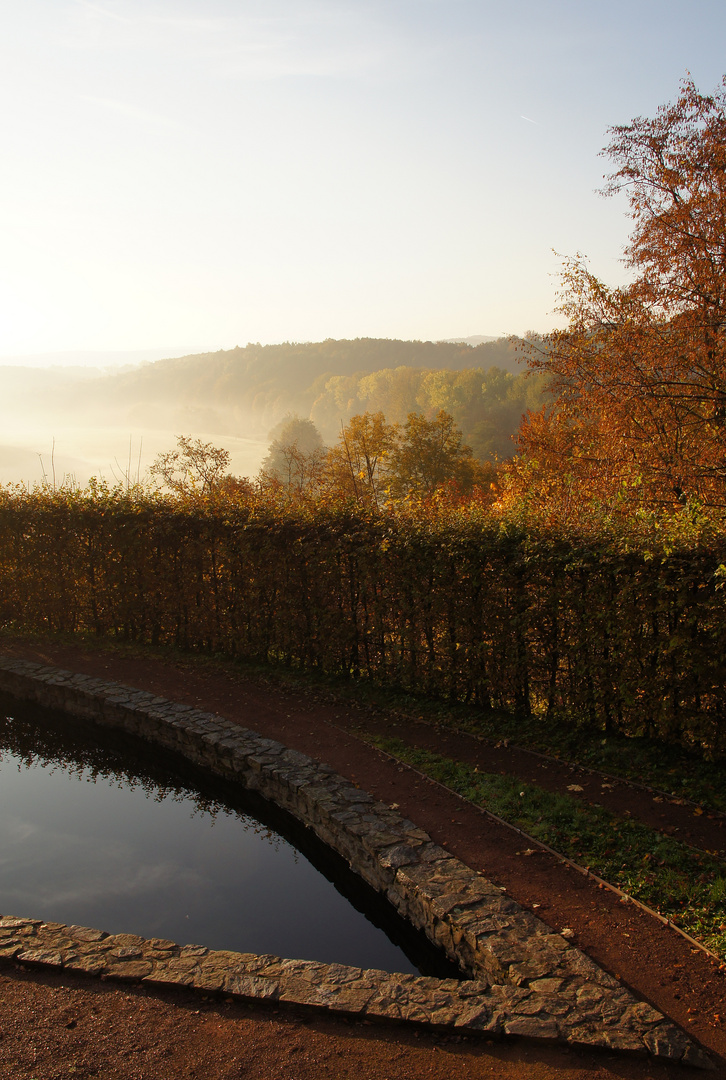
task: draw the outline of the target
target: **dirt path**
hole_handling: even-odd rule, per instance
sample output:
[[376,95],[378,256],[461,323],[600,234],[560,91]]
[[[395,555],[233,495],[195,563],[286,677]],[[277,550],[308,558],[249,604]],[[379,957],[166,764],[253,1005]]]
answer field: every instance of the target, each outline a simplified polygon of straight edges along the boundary
[[[99,1076],[106,1080],[144,1080],[199,1076],[209,1080],[286,1077],[293,1080],[322,1075],[390,1080],[424,1077],[567,1077],[579,1078],[666,1076],[670,1070],[641,1061],[518,1044],[454,1043],[400,1029],[386,1029],[258,1007],[253,1008],[132,989],[126,991],[63,976],[44,976],[4,969],[0,987],[0,1076],[47,1080]],[[164,661],[68,646],[5,645],[6,652],[121,682],[219,713],[325,761],[382,800],[392,802],[468,865],[481,870],[556,930],[571,926],[579,946],[601,965],[674,1020],[722,1060],[720,1071],[726,1077],[726,972],[658,922],[544,854],[524,855],[516,834],[487,820],[481,813],[364,744],[348,730],[363,727],[384,731],[393,723],[379,713],[243,676],[205,663]],[[442,753],[452,753],[451,735],[417,725],[415,735]],[[647,811],[662,825],[672,811],[690,827],[681,807],[655,803],[647,796]],[[572,773],[544,770],[530,758],[536,782],[572,783]],[[492,769],[494,751],[465,739],[456,751],[483,754]],[[722,828],[716,820],[703,823],[721,841],[708,846],[723,848]],[[620,787],[619,796],[637,801],[642,795]]]

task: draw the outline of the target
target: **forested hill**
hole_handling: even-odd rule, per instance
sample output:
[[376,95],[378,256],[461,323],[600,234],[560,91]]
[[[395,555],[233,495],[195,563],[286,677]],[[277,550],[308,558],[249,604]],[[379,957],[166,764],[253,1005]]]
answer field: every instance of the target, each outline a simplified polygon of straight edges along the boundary
[[21,369],[0,369],[0,393],[16,415],[31,413],[36,423],[44,416],[49,433],[58,430],[59,416],[64,426],[101,425],[193,435],[244,437],[264,441],[272,427],[289,413],[313,420],[329,445],[338,439],[341,424],[357,413],[382,411],[390,423],[404,422],[411,411],[433,416],[441,409],[451,414],[478,457],[509,456],[513,449],[511,438],[527,408],[537,409],[541,400],[542,378],[527,378],[517,342],[505,338],[476,344],[363,338],[273,345],[250,344],[232,349],[156,361],[122,372],[62,378],[59,372],[34,372],[25,382]]
[[[243,347],[148,363],[133,370],[88,381],[74,387],[72,409],[126,409],[130,423],[164,425],[182,429],[226,432],[253,431],[263,435],[287,412],[307,417],[315,414],[324,436],[333,438],[349,411],[340,400],[340,380],[361,379],[376,372],[410,370],[451,372],[495,367],[511,376],[522,373],[516,344],[506,338],[471,346],[464,343],[408,341],[362,338],[353,340],[327,340],[319,343],[249,344]],[[336,379],[334,398],[326,404],[326,387]],[[389,413],[389,407],[378,393],[375,407]],[[407,405],[414,410],[418,405],[408,394]]]
[[154,362],[104,381],[115,397],[133,401],[166,401],[171,396],[180,401],[227,407],[232,401],[265,410],[279,406],[307,412],[324,377],[371,373],[383,369],[405,367],[433,370],[453,370],[496,367],[512,373],[521,373],[515,344],[505,338],[473,347],[462,343],[361,338],[352,340],[327,340],[316,343],[250,344],[246,346]]

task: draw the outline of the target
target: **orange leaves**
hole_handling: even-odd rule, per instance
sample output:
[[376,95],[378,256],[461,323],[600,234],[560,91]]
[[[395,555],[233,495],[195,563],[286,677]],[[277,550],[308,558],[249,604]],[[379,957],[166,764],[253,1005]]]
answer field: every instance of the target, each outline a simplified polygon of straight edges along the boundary
[[453,483],[463,490],[470,490],[483,474],[469,447],[463,444],[463,437],[452,416],[443,410],[439,410],[435,417],[428,419],[422,414],[410,413],[404,426],[401,436],[393,450],[391,462],[391,492],[398,497],[409,495],[424,497],[431,496],[438,489]]
[[617,166],[605,193],[626,189],[635,226],[625,255],[637,278],[626,288],[611,290],[590,272],[582,255],[564,262],[561,309],[570,325],[547,338],[548,351],[530,350],[530,364],[551,374],[557,399],[550,412],[526,421],[519,436],[523,454],[537,462],[537,481],[563,470],[571,481],[570,489],[583,504],[604,499],[616,504],[678,506],[696,500],[720,507],[726,503],[726,80],[713,95],[703,97],[687,79],[675,104],[663,106],[653,119],[639,118],[628,125],[611,129],[612,141],[605,152]]
[[661,107],[654,118],[638,118],[628,125],[611,128],[612,140],[605,152],[619,166],[606,188],[606,194],[626,189],[635,226],[627,254],[632,265],[641,271],[643,285],[653,299],[664,303],[668,309],[724,308],[724,213],[726,209],[726,192],[723,181],[726,170],[726,78],[712,95],[701,95],[690,78],[684,80],[676,102]]

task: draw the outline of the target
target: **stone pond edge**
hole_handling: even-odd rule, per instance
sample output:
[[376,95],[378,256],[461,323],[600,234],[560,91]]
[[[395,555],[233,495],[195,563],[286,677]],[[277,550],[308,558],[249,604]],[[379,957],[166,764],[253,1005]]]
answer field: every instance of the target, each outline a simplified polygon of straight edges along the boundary
[[224,777],[235,779],[289,811],[348,861],[354,871],[388,899],[403,917],[419,928],[471,977],[462,982],[216,950],[127,934],[109,935],[102,931],[7,915],[0,917],[0,962],[43,966],[154,985],[173,985],[256,1000],[317,1008],[368,1019],[408,1022],[492,1038],[514,1036],[641,1054],[703,1068],[714,1066],[685,1033],[647,1003],[640,1000],[567,940],[437,844],[423,830],[322,763],[222,717],[136,689],[28,661],[0,656],[0,689],[16,697],[122,729],[170,749]]

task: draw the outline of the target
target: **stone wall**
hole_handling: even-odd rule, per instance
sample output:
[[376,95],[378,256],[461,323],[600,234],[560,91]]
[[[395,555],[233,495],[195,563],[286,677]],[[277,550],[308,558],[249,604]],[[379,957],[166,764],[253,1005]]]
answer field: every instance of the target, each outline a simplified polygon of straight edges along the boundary
[[641,1053],[707,1067],[707,1059],[683,1033],[649,1005],[639,1000],[564,938],[506,896],[502,890],[452,856],[412,822],[317,761],[220,717],[130,688],[28,662],[0,657],[0,689],[16,696],[123,729],[178,752],[222,776],[235,779],[285,808],[308,826],[448,955],[469,977],[460,981],[398,975],[296,960],[206,950],[203,946],[188,946],[9,916],[0,919],[0,957],[23,963],[38,963],[156,983],[172,983],[395,1020],[405,1020],[497,1035],[517,1035]]

